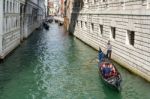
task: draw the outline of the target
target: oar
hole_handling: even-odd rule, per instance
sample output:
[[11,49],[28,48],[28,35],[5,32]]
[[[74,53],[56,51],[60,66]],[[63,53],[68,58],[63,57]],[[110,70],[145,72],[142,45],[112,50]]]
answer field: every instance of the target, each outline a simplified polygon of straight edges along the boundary
[[97,59],[97,56],[92,59],[91,60],[89,63],[92,63],[93,61],[93,60]]

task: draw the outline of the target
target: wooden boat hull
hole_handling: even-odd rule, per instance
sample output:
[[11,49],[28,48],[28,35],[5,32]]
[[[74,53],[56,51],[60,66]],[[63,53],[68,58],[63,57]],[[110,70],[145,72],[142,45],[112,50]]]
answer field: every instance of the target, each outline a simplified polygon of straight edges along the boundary
[[121,89],[121,85],[117,86],[117,85],[114,84],[116,83],[108,83],[110,82],[106,80],[102,77],[101,73],[100,76],[102,80],[104,83],[105,84],[113,89],[118,90],[116,91],[121,91],[122,87]]
[[115,66],[110,60],[101,50],[100,48],[99,50],[99,55],[98,53],[99,58],[98,65],[99,70],[99,74],[104,82],[110,86],[111,86],[119,91],[121,90],[121,84],[122,80],[121,76],[119,72]]
[[102,74],[102,72],[100,68],[100,64],[102,63],[99,63],[99,74],[102,79],[104,82],[104,83],[113,88],[119,90],[117,91],[121,91],[121,83],[122,79],[120,73],[117,74],[117,75],[106,79]]
[[49,30],[49,25],[47,23],[43,22],[43,27],[47,30]]

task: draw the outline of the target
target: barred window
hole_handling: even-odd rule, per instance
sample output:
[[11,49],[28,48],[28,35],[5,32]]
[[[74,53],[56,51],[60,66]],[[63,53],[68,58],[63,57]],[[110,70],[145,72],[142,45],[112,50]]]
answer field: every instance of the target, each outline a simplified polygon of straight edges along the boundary
[[3,0],[3,12],[5,12],[5,0]]
[[81,22],[81,29],[82,27],[82,20]]
[[99,31],[101,34],[102,36],[103,32],[103,25],[99,25]]
[[91,28],[92,32],[94,29],[94,25],[95,24],[91,23]]
[[13,12],[15,12],[15,3],[13,1]]
[[12,2],[10,0],[10,13],[12,10]]
[[85,22],[85,28],[87,28],[87,22]]
[[116,37],[116,28],[115,27],[111,27],[111,36],[114,40]]
[[128,44],[134,46],[134,44],[135,32],[133,31],[128,30],[127,32],[127,36]]
[[7,14],[9,10],[9,1],[7,1]]

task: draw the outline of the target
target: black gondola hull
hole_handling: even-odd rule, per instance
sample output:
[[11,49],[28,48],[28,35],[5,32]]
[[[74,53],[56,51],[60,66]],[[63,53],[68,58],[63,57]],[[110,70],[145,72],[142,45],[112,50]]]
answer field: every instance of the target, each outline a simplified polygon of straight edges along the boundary
[[102,63],[99,63],[99,74],[102,79],[104,83],[113,88],[119,90],[117,91],[121,91],[121,83],[122,79],[120,73],[117,74],[117,75],[106,79],[102,74],[102,72],[100,68],[100,64]]

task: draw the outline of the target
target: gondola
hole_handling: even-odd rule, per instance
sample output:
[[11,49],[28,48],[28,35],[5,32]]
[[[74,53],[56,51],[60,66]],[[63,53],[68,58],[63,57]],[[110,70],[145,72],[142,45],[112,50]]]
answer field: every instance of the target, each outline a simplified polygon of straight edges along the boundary
[[58,20],[55,20],[55,23],[58,23]]
[[53,19],[49,19],[48,22],[51,23],[53,22]]
[[64,24],[61,22],[60,21],[59,26],[62,26]]
[[[121,75],[113,63],[108,59],[104,53],[100,50],[99,53],[99,60],[98,64],[99,70],[99,74],[100,76],[104,82],[105,83],[111,87],[118,90],[119,91],[121,91],[121,84],[122,80]],[[105,66],[106,65],[111,65],[113,69],[113,71],[116,71],[112,73],[112,70],[111,72],[112,74],[106,76],[106,74],[105,76],[103,72],[105,72],[103,70]]]
[[49,25],[47,23],[43,22],[43,27],[47,30],[49,30]]

